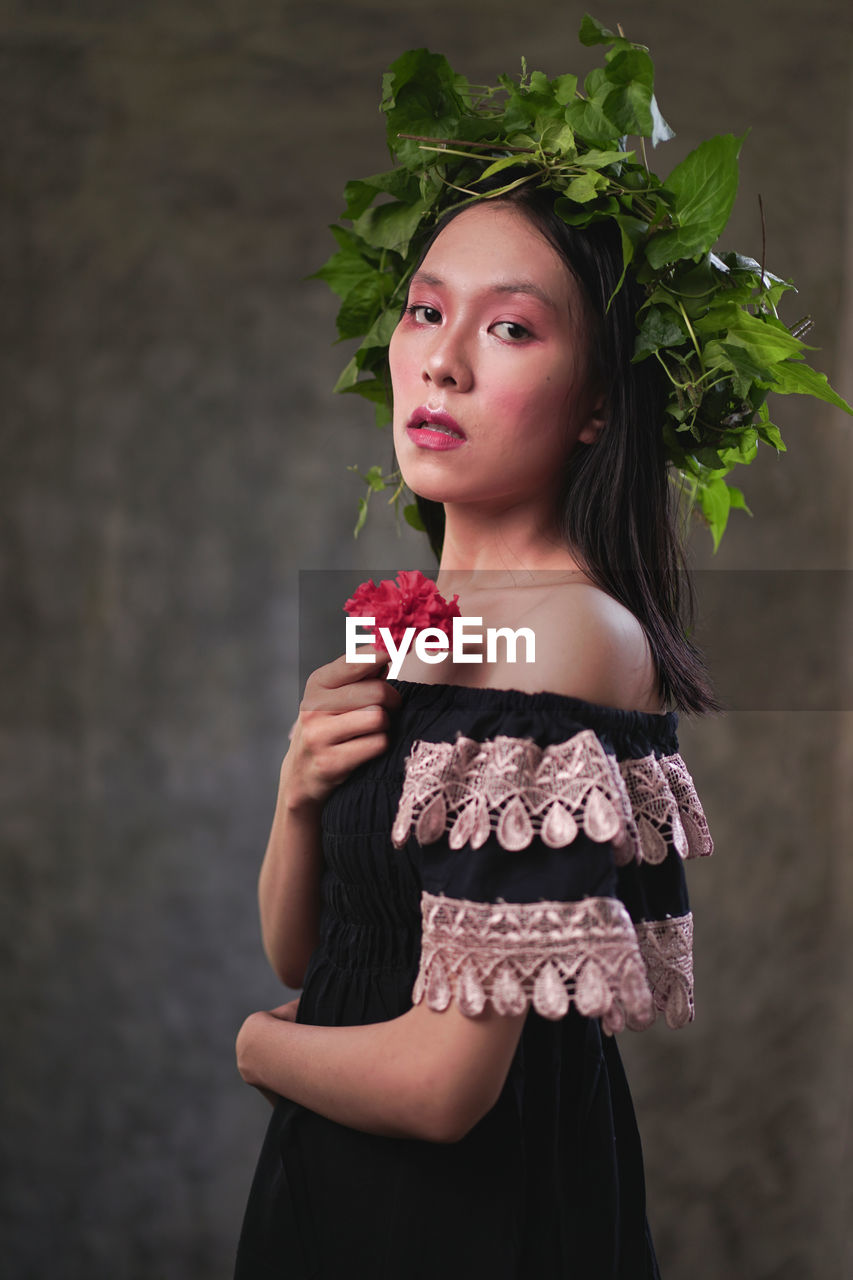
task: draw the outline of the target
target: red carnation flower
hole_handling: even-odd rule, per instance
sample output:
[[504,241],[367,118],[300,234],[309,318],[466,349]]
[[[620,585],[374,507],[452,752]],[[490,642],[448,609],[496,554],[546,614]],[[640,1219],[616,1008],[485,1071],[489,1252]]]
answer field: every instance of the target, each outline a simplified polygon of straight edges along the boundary
[[450,638],[452,633],[452,618],[461,616],[457,603],[458,594],[449,602],[441,595],[435,583],[418,571],[400,571],[395,580],[382,580],[378,586],[371,579],[360,585],[343,606],[346,613],[354,617],[375,617],[375,627],[373,641],[377,648],[385,649],[377,628],[386,627],[396,645],[400,643],[407,627],[413,626],[419,631],[429,628],[437,628]]

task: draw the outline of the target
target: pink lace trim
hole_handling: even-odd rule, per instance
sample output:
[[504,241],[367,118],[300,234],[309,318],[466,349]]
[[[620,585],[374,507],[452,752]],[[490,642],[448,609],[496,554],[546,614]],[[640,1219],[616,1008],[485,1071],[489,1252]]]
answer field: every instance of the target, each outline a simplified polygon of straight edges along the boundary
[[709,829],[691,777],[679,754],[658,758],[651,756],[621,761],[619,767],[625,784],[636,832],[638,858],[653,864],[663,862],[671,845],[684,859],[709,855],[714,851]]
[[694,1019],[692,944],[693,940],[693,917],[689,912],[686,916],[658,921],[637,923],[636,928],[640,948],[645,964],[656,1010],[663,1013],[668,1026],[674,1029],[683,1026]]
[[421,962],[412,997],[415,1005],[425,999],[428,1007],[442,1012],[454,999],[465,1016],[478,1016],[489,1002],[500,1015],[522,1014],[531,1004],[537,1013],[551,1021],[564,1017],[572,1002],[582,1015],[601,1018],[604,1030],[611,1034],[627,1026],[637,1031],[651,1024],[660,1009],[670,1027],[680,1027],[693,1018],[692,969],[692,916],[634,926],[625,907],[617,898],[587,898],[575,903],[543,902],[528,904],[480,903],[424,893],[422,897],[423,928]]
[[511,852],[525,849],[537,835],[551,848],[567,847],[581,830],[595,842],[612,841],[619,865],[635,859],[656,863],[663,860],[671,843],[683,858],[711,853],[711,838],[693,783],[680,755],[657,758],[650,756],[617,764],[592,730],[582,730],[564,743],[541,748],[528,739],[501,736],[482,744],[461,735],[455,743],[416,741],[406,763],[406,774],[391,839],[398,848],[404,844],[413,829],[420,844],[435,843],[447,830],[450,848],[480,847],[493,831],[500,845]]
[[687,858],[709,856],[713,853],[714,845],[702,807],[691,776],[679,753],[661,758],[660,763],[667,783],[675,799],[681,821],[687,840]]
[[455,999],[463,1015],[476,1017],[489,1002],[500,1015],[520,1014],[531,1005],[541,1016],[554,1020],[565,1016],[571,1003],[586,1017],[600,1017],[605,1031],[615,1032],[627,1025],[639,1029],[654,1021],[655,1009],[634,927],[624,905],[615,898],[590,898],[574,903],[542,902],[530,904],[480,903],[422,894],[423,935],[421,965],[412,995],[415,1005],[425,999],[430,1009],[443,1010]]

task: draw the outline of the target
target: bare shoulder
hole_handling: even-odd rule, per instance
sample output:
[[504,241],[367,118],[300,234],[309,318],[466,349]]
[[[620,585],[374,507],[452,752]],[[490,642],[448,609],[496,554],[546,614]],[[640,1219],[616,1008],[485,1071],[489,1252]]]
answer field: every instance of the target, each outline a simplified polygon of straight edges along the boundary
[[655,668],[647,638],[639,621],[626,607],[592,584],[576,581],[555,588],[538,600],[525,619],[525,623],[535,634],[535,664],[516,664],[513,674],[518,683],[528,692],[548,691],[614,707],[655,712],[662,710]]

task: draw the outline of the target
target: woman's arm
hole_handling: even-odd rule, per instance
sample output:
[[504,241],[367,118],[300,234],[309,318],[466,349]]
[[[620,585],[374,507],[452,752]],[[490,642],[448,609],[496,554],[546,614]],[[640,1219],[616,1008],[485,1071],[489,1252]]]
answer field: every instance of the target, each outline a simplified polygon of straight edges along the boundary
[[288,806],[283,778],[258,886],[262,938],[266,954],[272,968],[284,984],[295,989],[301,987],[308,960],[318,941],[318,936],[322,858],[320,834],[320,808],[293,809]]
[[525,1015],[505,1017],[489,1009],[474,1019],[464,1016],[454,1004],[440,1014],[421,1004],[389,1022],[353,1027],[318,1027],[295,1024],[267,1011],[250,1015],[237,1038],[237,1062],[243,1080],[261,1090],[282,1095],[332,1120],[363,1131],[391,1137],[410,1137],[436,1142],[459,1141],[497,1101],[519,1039]]
[[309,678],[289,749],[281,768],[279,792],[270,836],[259,879],[259,902],[264,949],[275,972],[289,987],[301,987],[308,961],[318,941],[321,865],[320,817],[324,801],[355,767],[387,749],[388,716],[399,704],[399,693],[379,677],[388,659],[385,653],[370,655],[364,666],[347,663],[343,657],[315,671]]

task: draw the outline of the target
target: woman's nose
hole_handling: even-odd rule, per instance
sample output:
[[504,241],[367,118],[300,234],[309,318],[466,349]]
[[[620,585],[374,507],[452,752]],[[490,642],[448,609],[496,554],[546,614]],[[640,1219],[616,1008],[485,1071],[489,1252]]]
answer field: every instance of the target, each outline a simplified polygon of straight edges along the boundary
[[436,331],[434,339],[425,357],[422,377],[424,381],[440,387],[451,387],[461,391],[467,391],[472,385],[473,377],[470,359],[464,343],[459,336],[453,334],[447,330]]

